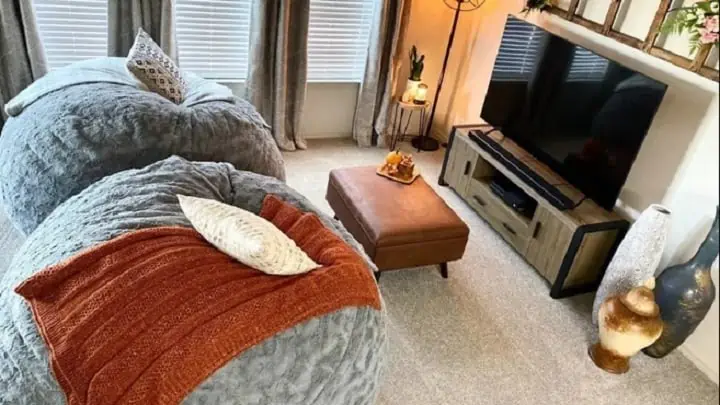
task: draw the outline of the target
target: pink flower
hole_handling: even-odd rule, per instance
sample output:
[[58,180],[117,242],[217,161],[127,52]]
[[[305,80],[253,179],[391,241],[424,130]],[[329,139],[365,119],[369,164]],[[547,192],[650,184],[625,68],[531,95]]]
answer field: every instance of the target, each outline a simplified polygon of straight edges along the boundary
[[713,32],[710,31],[705,28],[702,28],[698,30],[701,35],[700,40],[701,44],[712,44],[719,41],[720,39],[720,34]]
[[718,33],[720,30],[720,16],[716,15],[715,16],[707,18],[706,19],[704,24],[706,30],[712,33]]

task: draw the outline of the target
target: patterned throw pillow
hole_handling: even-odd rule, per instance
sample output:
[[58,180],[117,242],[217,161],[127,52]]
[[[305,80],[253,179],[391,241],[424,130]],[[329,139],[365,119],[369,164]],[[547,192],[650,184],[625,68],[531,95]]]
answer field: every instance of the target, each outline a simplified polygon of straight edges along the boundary
[[320,267],[284,233],[269,221],[251,212],[213,200],[186,196],[178,195],[181,208],[195,229],[210,243],[223,252],[244,264],[267,274],[287,276],[305,273]]
[[183,101],[187,90],[187,84],[180,70],[175,64],[152,39],[145,31],[139,29],[135,41],[126,58],[126,67],[131,73],[151,91],[155,92],[172,101],[179,104]]

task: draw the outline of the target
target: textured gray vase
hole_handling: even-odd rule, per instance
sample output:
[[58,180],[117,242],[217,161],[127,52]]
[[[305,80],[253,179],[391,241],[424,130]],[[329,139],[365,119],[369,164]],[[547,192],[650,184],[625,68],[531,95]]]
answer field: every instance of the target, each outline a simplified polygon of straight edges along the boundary
[[706,238],[693,258],[686,263],[666,268],[658,278],[655,291],[657,303],[660,309],[664,326],[662,335],[654,344],[644,350],[646,354],[658,358],[663,357],[682,344],[694,331],[707,314],[715,298],[716,292],[710,273],[712,265],[717,257],[720,244],[720,236],[719,223],[720,211],[718,211],[713,224]]
[[669,229],[670,210],[660,205],[652,205],[644,211],[633,225],[619,246],[608,267],[595,297],[592,316],[593,324],[597,326],[597,316],[600,306],[608,297],[626,293],[632,288],[642,285],[644,281],[654,276],[660,262],[666,242]]

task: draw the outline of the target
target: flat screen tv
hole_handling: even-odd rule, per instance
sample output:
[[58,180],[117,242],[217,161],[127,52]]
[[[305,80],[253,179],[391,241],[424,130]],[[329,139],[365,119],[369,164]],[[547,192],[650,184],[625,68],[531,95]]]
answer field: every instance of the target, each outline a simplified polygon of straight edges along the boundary
[[620,64],[517,18],[509,16],[482,111],[482,118],[532,154],[605,209],[612,210],[650,125],[667,89],[666,85]]

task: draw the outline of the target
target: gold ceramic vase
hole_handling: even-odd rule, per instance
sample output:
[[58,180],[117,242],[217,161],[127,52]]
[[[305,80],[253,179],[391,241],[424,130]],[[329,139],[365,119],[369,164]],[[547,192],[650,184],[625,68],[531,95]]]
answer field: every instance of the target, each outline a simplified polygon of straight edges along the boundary
[[643,286],[635,287],[625,294],[607,299],[601,306],[598,313],[599,335],[599,342],[589,347],[589,354],[596,365],[606,371],[617,374],[628,372],[630,358],[644,348],[655,342],[661,335],[663,326],[658,305],[656,304],[653,291],[656,282],[652,277]]

